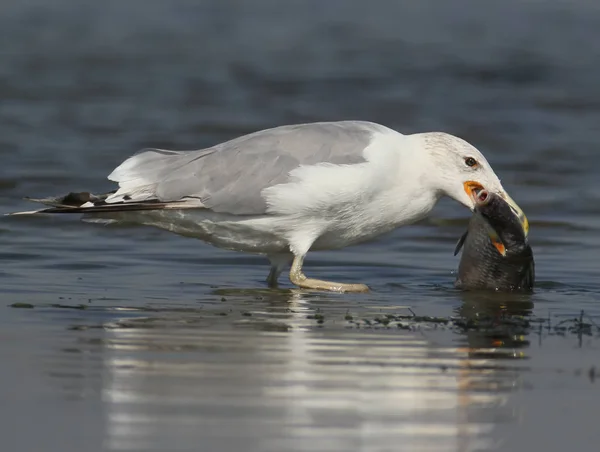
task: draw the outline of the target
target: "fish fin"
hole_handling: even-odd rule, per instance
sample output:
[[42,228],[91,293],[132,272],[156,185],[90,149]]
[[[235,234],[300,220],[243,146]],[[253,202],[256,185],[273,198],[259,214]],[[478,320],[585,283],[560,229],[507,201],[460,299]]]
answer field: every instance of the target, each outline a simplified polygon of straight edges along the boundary
[[506,256],[506,249],[503,243],[500,241],[492,239],[492,243],[493,245],[496,249],[502,256]]
[[492,244],[496,249],[502,256],[506,256],[506,248],[505,246],[496,232],[492,229],[491,229],[489,233],[489,237]]
[[456,256],[459,252],[463,246],[467,237],[468,233],[468,229],[460,238],[457,243],[454,252],[454,256]]

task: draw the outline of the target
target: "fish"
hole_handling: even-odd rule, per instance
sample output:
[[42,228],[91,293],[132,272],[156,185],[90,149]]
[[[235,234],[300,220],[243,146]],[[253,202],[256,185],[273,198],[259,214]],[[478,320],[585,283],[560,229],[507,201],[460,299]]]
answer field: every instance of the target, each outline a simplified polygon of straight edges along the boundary
[[475,207],[466,231],[457,243],[454,254],[456,256],[463,249],[454,286],[462,290],[488,290],[508,292],[517,291],[532,291],[535,283],[535,264],[533,252],[528,240],[529,224],[500,196],[482,189],[477,195]]

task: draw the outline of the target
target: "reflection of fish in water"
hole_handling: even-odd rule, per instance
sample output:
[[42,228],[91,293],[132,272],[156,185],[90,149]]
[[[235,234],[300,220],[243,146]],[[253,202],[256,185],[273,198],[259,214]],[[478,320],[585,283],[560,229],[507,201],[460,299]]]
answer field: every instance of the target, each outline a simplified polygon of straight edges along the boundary
[[504,199],[493,193],[481,191],[466,232],[457,244],[455,255],[463,248],[455,287],[467,290],[495,290],[499,291],[530,290],[534,287],[535,271],[533,253],[528,241],[528,223],[526,218],[517,214]]

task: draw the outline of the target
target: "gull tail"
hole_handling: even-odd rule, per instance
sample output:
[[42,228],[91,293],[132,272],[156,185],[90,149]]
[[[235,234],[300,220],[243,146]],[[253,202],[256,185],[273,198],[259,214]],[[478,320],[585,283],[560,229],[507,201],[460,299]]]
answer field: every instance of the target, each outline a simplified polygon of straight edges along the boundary
[[197,198],[187,198],[177,201],[162,201],[155,199],[140,201],[130,201],[126,200],[118,202],[107,203],[106,199],[115,192],[112,192],[100,195],[95,195],[88,192],[80,192],[78,193],[70,193],[64,196],[37,199],[33,198],[26,198],[27,200],[43,204],[50,207],[36,210],[16,212],[5,214],[9,216],[44,214],[73,213],[103,213],[133,211],[152,210],[177,209],[204,208],[204,206]]

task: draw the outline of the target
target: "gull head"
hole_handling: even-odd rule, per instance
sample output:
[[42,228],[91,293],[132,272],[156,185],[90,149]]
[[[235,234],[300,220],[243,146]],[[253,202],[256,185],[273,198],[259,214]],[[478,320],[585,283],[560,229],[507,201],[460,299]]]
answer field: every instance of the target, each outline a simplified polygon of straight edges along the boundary
[[429,184],[436,188],[440,193],[457,201],[470,209],[474,210],[480,192],[484,190],[495,193],[505,199],[519,219],[527,235],[529,227],[528,221],[523,211],[509,195],[503,187],[500,180],[482,153],[473,146],[460,138],[444,133],[434,132],[415,135],[424,151],[429,163],[428,167],[430,171],[425,176],[428,180]]

